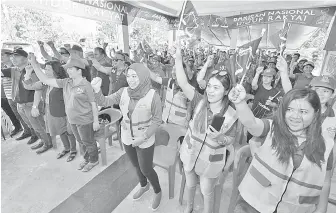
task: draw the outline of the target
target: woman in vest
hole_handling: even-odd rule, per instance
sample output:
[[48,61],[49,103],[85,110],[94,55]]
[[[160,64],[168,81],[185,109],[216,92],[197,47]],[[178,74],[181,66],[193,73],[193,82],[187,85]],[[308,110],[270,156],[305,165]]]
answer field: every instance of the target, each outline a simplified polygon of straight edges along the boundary
[[133,195],[133,199],[137,200],[141,198],[143,194],[149,190],[148,180],[152,186],[155,193],[152,205],[152,209],[155,210],[159,207],[161,200],[161,189],[157,174],[153,168],[153,159],[155,143],[155,138],[154,134],[161,123],[162,111],[161,103],[159,95],[151,87],[151,81],[149,71],[142,63],[135,63],[130,66],[126,73],[128,86],[120,89],[111,95],[104,97],[100,89],[101,79],[95,77],[91,84],[94,89],[97,103],[101,106],[106,107],[116,104],[120,105],[120,109],[124,118],[121,123],[121,137],[126,152],[137,172],[141,188]]
[[[319,97],[321,105],[321,109],[322,129],[326,129],[331,135],[335,140],[336,124],[336,118],[332,104],[332,100],[334,95],[334,91],[336,87],[336,81],[333,77],[327,76],[319,76],[313,78],[310,84],[311,89],[316,91]],[[282,86],[285,92],[292,90],[292,85],[288,76],[287,69],[287,64],[284,58],[280,56],[279,60],[278,69],[279,69],[282,81]],[[336,151],[334,148],[334,163],[336,159]]]
[[188,100],[179,86],[176,80],[176,70],[173,66],[172,74],[172,78],[163,78],[155,74],[154,72],[150,71],[150,76],[152,80],[162,85],[167,87],[166,95],[165,96],[165,100],[162,117],[162,121],[165,123],[170,123],[178,125],[183,127],[187,127],[190,119],[190,105]]
[[260,212],[271,213],[275,212],[280,213],[325,213],[327,208],[328,201],[328,197],[330,190],[331,172],[333,165],[333,158],[332,151],[334,144],[333,136],[325,129],[321,127],[321,106],[319,98],[316,92],[310,89],[297,89],[289,91],[284,97],[278,109],[275,113],[272,120],[266,119],[257,119],[244,101],[246,94],[245,90],[241,85],[237,85],[229,94],[229,98],[235,105],[239,119],[242,123],[253,136],[259,137],[261,145],[255,152],[254,157],[248,170],[239,187],[240,196],[237,202],[235,212],[255,213]]
[[[226,147],[234,142],[237,128],[237,116],[235,110],[230,105],[227,95],[231,86],[229,75],[224,71],[220,72],[214,71],[209,78],[206,89],[205,94],[202,95],[196,91],[194,87],[189,84],[187,78],[183,69],[181,53],[178,47],[176,54],[176,74],[178,83],[185,95],[191,102],[191,107],[193,111],[192,119],[189,124],[188,130],[180,149],[180,156],[185,171],[187,190],[187,206],[184,212],[189,213],[193,211],[193,206],[196,187],[198,177],[200,180],[200,186],[204,199],[204,208],[203,212],[210,213],[213,211],[214,194],[214,188],[218,178],[223,171],[226,159]],[[225,121],[221,125],[219,132],[210,125],[215,116],[224,117]]]

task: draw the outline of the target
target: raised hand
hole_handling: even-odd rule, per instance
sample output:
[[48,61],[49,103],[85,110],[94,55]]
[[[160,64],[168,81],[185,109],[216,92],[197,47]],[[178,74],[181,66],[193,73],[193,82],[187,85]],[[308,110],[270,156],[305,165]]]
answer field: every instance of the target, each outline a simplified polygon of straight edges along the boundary
[[101,88],[102,80],[100,77],[96,77],[92,79],[91,84],[92,88],[94,89],[95,93],[98,93],[99,92]]
[[228,95],[229,99],[232,103],[237,104],[242,103],[240,102],[245,101],[246,96],[246,92],[244,87],[242,85],[238,84],[233,88],[232,88]]
[[103,45],[103,49],[105,49],[108,45],[109,44],[105,42]]
[[278,57],[276,66],[277,68],[280,72],[286,72],[287,74],[288,66],[288,65],[284,57],[283,56],[279,56],[281,57]]
[[38,44],[41,48],[44,44],[45,43],[41,41],[37,41]]
[[264,68],[265,67],[258,67],[256,70],[256,74],[260,74],[259,75],[263,72]]
[[48,41],[47,43],[50,47],[54,47],[54,42],[52,41]]

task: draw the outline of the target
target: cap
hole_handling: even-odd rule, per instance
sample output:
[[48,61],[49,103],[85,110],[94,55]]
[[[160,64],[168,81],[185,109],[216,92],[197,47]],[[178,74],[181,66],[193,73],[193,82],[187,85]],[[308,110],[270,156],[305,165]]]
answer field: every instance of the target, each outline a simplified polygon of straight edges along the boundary
[[83,51],[82,47],[81,47],[77,45],[73,45],[71,49],[74,50],[78,51],[83,52]]
[[125,56],[124,55],[120,53],[116,53],[114,58],[112,59],[115,59],[125,61]]
[[8,49],[1,49],[1,53],[8,54],[12,54],[12,50]]
[[305,59],[301,59],[300,61],[299,59],[299,63],[303,62],[304,63],[305,63],[309,60]]
[[80,60],[82,59],[72,58],[70,56],[70,58],[66,64],[64,65],[63,66],[63,67],[66,71],[67,69],[73,67],[77,67],[81,69],[85,69],[85,65],[83,61]]
[[276,64],[277,62],[275,58],[270,58],[268,61],[268,63],[272,63]]
[[159,61],[159,56],[154,54],[152,54],[148,57],[154,58],[152,59]]
[[12,53],[12,55],[19,55],[27,58],[28,57],[28,53],[22,49],[15,49]]
[[309,65],[314,68],[315,66],[313,62],[309,61],[308,61],[304,63],[304,66]]
[[272,77],[276,75],[276,73],[275,69],[271,69],[267,68],[269,69],[264,70],[262,74],[264,76],[272,76]]
[[336,81],[333,77],[329,76],[319,76],[315,77],[311,80],[310,85],[310,86],[315,87],[323,87],[328,88],[334,90],[335,90],[336,86]]

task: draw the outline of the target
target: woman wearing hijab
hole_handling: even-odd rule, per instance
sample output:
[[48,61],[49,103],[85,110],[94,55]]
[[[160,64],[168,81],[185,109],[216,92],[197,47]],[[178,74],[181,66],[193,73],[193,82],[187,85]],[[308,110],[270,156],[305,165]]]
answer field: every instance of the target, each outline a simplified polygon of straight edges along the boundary
[[126,152],[137,172],[141,188],[133,195],[133,199],[137,200],[141,198],[145,192],[149,190],[148,180],[152,186],[155,193],[152,205],[152,209],[155,210],[159,207],[161,200],[161,189],[157,174],[153,168],[153,159],[155,143],[155,133],[157,129],[161,124],[162,110],[160,98],[156,91],[151,88],[151,82],[149,70],[142,63],[135,63],[130,66],[126,73],[128,86],[120,89],[109,96],[103,96],[101,89],[101,78],[94,78],[91,84],[95,92],[95,97],[98,105],[105,107],[112,106],[115,104],[119,104],[123,117],[121,124],[121,137]]

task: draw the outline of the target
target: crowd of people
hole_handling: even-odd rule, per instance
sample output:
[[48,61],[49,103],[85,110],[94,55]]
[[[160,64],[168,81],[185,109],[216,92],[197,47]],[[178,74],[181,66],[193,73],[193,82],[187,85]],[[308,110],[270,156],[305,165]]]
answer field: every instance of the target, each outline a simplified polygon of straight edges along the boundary
[[10,134],[14,136],[22,132],[16,140],[31,139],[27,142],[39,155],[52,148],[52,137],[59,135],[64,147],[56,158],[62,158],[67,155],[67,162],[72,161],[77,155],[77,142],[84,153],[83,160],[77,168],[86,173],[97,165],[99,160],[97,144],[94,135],[100,127],[99,110],[112,107],[121,111],[122,119],[120,123],[121,139],[128,157],[135,169],[141,186],[133,196],[134,201],[140,199],[152,186],[154,191],[151,207],[154,211],[159,207],[162,196],[160,181],[152,165],[155,147],[159,140],[170,140],[165,129],[165,125],[176,125],[185,130],[185,136],[176,141],[180,146],[180,158],[186,178],[186,195],[187,203],[184,213],[193,212],[196,187],[199,181],[204,203],[204,213],[212,213],[214,204],[214,188],[221,173],[231,165],[225,165],[231,150],[238,148],[237,143],[248,143],[253,153],[253,159],[239,187],[240,194],[234,212],[326,213],[332,173],[335,163],[333,147],[335,139],[336,121],[333,104],[336,81],[332,76],[313,76],[314,63],[305,59],[301,59],[299,53],[283,55],[279,53],[262,50],[258,50],[245,74],[233,76],[227,65],[231,55],[224,51],[209,51],[182,49],[178,44],[174,53],[166,51],[159,55],[145,52],[143,49],[133,50],[131,55],[118,51],[106,52],[106,47],[97,47],[91,52],[84,53],[80,45],[65,45],[58,50],[52,42],[47,42],[54,55],[47,54],[42,41],[37,41],[46,63],[40,64],[33,53],[28,53],[20,47],[13,50],[5,49],[1,50],[2,94],[1,106],[10,118],[15,128]]

